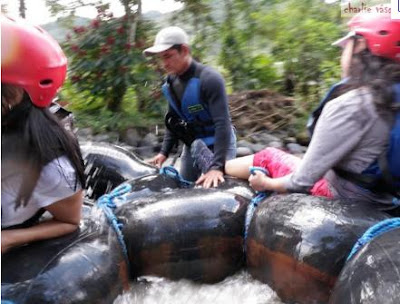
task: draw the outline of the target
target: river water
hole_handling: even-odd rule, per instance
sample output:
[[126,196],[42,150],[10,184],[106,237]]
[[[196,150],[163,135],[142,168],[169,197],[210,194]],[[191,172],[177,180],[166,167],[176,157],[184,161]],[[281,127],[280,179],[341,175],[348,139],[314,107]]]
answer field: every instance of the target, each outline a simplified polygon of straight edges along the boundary
[[117,298],[113,304],[283,304],[273,290],[267,285],[255,280],[246,271],[241,271],[219,283],[210,285],[208,284],[198,284],[187,280],[171,281],[167,279],[151,276],[147,276],[139,278],[137,283],[132,284],[131,290]]

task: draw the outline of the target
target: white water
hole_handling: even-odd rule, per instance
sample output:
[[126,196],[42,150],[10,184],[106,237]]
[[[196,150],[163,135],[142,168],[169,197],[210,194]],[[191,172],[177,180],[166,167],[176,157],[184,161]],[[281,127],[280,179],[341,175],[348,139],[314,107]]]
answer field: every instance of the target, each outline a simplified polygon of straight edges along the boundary
[[120,296],[114,301],[114,304],[212,304],[283,304],[269,286],[251,278],[247,272],[243,271],[228,278],[219,283],[210,285],[208,284],[199,284],[186,280],[173,281],[163,278],[148,276],[139,278],[137,283],[132,284],[131,291]]

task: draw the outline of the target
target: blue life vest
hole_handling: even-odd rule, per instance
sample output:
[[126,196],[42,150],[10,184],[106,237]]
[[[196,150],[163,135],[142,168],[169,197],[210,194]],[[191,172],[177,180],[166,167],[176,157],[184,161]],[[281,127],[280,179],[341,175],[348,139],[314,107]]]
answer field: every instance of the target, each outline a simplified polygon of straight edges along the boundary
[[[377,159],[360,174],[350,172],[340,169],[334,169],[338,175],[372,191],[379,192],[387,192],[397,197],[400,197],[400,83],[398,83],[392,86],[395,96],[395,102],[397,111],[395,114],[395,120],[390,133],[390,137],[388,147]],[[315,126],[324,106],[326,105],[328,101],[336,97],[337,90],[345,83],[347,79],[345,79],[340,82],[332,86],[325,97],[321,101],[318,107],[312,113],[308,121],[307,127],[311,137],[314,130]]]
[[331,87],[327,93],[320,102],[320,103],[316,109],[312,112],[307,122],[306,126],[310,137],[312,137],[315,127],[316,124],[321,114],[323,109],[327,102],[337,97],[338,97],[337,91],[341,88],[343,84],[345,84],[348,79],[349,78],[344,78],[339,82],[335,84]]
[[215,143],[215,128],[213,124],[212,118],[205,104],[200,100],[200,80],[196,70],[195,76],[188,81],[179,108],[177,98],[168,80],[162,85],[162,91],[169,104],[176,114],[190,126],[193,130],[197,139],[202,139],[208,147]]

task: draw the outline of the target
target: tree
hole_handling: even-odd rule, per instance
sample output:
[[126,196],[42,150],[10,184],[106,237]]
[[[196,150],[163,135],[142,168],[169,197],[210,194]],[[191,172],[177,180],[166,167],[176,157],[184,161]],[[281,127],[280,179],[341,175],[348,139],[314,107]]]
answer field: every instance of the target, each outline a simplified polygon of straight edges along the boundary
[[19,0],[19,13],[21,18],[25,18],[26,16],[26,9],[25,0]]
[[117,112],[121,110],[121,102],[129,86],[136,87],[140,92],[140,96],[144,95],[140,89],[140,83],[144,83],[137,74],[137,70],[141,70],[145,62],[142,52],[145,46],[145,41],[140,26],[140,22],[134,23],[136,27],[135,31],[132,35],[131,23],[126,22],[130,18],[136,18],[135,13],[130,16],[127,14],[121,18],[114,18],[107,5],[98,6],[99,15],[91,23],[89,27],[75,27],[67,42],[66,47],[68,54],[71,59],[69,72],[71,77],[71,82],[86,96],[88,104],[95,103],[102,99],[105,102],[107,109],[113,112]]
[[255,0],[224,0],[225,13],[224,20],[220,28],[222,39],[222,48],[219,57],[219,61],[229,72],[232,86],[234,90],[257,89],[269,86],[271,87],[276,79],[275,69],[272,65],[272,58],[257,44],[256,30],[259,25],[253,17],[254,13],[258,11],[261,3]]
[[93,7],[100,6],[104,4],[106,4],[101,0],[45,0],[45,5],[49,8],[51,15],[55,16],[56,15],[74,15],[75,12],[77,8],[84,7]]
[[330,45],[340,36],[341,28],[338,18],[336,5],[330,5],[318,0],[288,0],[280,3],[274,4],[264,11],[260,11],[255,15],[259,25],[257,29],[257,35],[262,36],[270,41],[272,54],[276,60],[284,62],[284,76],[292,78],[297,93],[312,104],[320,98],[321,92],[326,90],[326,86],[339,79],[339,62],[338,57],[339,51]]
[[96,6],[99,15],[87,26],[78,26],[71,29],[71,33],[67,37],[67,42],[63,45],[69,58],[69,78],[73,88],[78,91],[80,95],[84,96],[83,104],[75,107],[81,111],[96,111],[103,107],[112,112],[120,112],[123,99],[128,91],[133,91],[134,95],[130,94],[139,111],[154,113],[155,116],[160,115],[160,107],[153,107],[154,99],[159,96],[159,92],[154,89],[153,82],[159,83],[159,77],[148,65],[142,53],[148,39],[148,30],[154,26],[141,19],[142,9],[141,0],[120,0],[125,10],[125,15],[120,18],[115,18],[110,10],[107,1],[95,0],[77,0],[73,1],[59,0],[45,0],[52,14],[64,17],[58,20],[65,25],[71,23],[77,8],[84,6]]
[[206,61],[212,46],[215,42],[216,29],[217,29],[215,20],[213,19],[211,3],[211,0],[176,0],[176,2],[180,2],[184,4],[182,9],[173,15],[174,22],[179,22],[185,25],[185,29],[191,34],[192,38],[191,44],[192,54],[198,61]]

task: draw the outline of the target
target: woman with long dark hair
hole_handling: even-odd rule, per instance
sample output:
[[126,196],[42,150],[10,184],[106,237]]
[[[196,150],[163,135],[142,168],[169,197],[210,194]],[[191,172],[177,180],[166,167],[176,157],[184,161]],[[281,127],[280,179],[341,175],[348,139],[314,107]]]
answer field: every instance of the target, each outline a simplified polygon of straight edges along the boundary
[[[2,227],[1,244],[2,253],[13,247],[31,242],[60,236],[75,231],[79,225],[83,198],[84,176],[84,167],[78,143],[73,135],[62,126],[48,108],[52,100],[65,79],[66,74],[67,60],[58,43],[40,28],[6,17],[1,15],[1,62],[2,78],[1,89],[2,117],[1,222]],[[53,216],[47,220],[37,222],[46,210]]]
[[[343,48],[341,60],[343,81],[337,86],[324,106],[319,109],[320,115],[313,125],[313,135],[307,151],[302,159],[296,157],[274,148],[267,148],[255,154],[228,161],[225,166],[226,174],[249,180],[251,186],[257,191],[302,192],[320,196],[355,199],[363,201],[392,204],[393,194],[396,190],[394,186],[383,183],[381,179],[374,179],[377,161],[386,151],[389,141],[389,136],[399,104],[400,92],[400,20],[392,20],[389,13],[376,12],[374,7],[372,13],[362,13],[353,17],[349,23],[351,33],[336,43]],[[251,174],[248,169],[252,166],[266,168],[269,176],[257,170]]]
[[[334,93],[337,97],[326,103],[315,126],[310,144],[307,151],[301,160],[276,149],[268,148],[256,154],[228,162],[225,169],[227,174],[249,179],[250,185],[256,190],[263,191],[267,190],[281,192],[301,192],[330,197],[347,198],[391,204],[393,198],[390,189],[383,189],[378,182],[372,181],[374,187],[370,188],[361,179],[357,181],[356,175],[368,175],[372,164],[386,151],[396,110],[396,87],[400,82],[400,20],[392,20],[389,13],[379,13],[361,13],[352,18],[349,24],[351,33],[337,42],[343,49],[341,60],[343,82]],[[248,170],[249,166],[258,166],[266,168],[271,173],[269,177],[260,172],[250,175]]]

